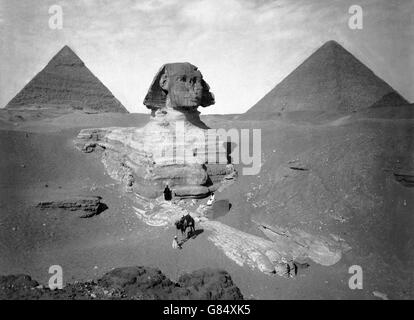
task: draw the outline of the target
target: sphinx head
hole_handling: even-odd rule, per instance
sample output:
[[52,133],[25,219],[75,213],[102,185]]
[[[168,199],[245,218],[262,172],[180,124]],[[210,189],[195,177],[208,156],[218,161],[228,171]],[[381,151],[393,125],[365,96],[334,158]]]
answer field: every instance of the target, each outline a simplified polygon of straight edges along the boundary
[[156,75],[144,100],[144,104],[150,109],[155,110],[163,107],[167,104],[174,108],[193,108],[195,109],[199,106],[206,107],[215,103],[214,96],[209,90],[209,86],[204,80],[200,71],[193,65],[189,63],[172,63],[163,65]]

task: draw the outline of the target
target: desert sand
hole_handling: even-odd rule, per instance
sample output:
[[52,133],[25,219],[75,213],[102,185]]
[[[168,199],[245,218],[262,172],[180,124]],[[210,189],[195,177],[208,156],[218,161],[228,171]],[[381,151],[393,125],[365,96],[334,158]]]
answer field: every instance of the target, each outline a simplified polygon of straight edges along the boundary
[[[180,274],[207,266],[227,270],[246,298],[271,299],[374,298],[372,291],[385,292],[389,298],[412,298],[413,281],[411,271],[413,266],[412,245],[413,209],[411,201],[413,189],[403,185],[394,178],[393,171],[413,164],[407,156],[408,145],[403,143],[412,132],[413,120],[407,119],[393,120],[351,118],[340,124],[331,122],[316,125],[281,121],[262,122],[264,163],[260,177],[240,177],[231,187],[216,195],[217,199],[228,199],[232,205],[230,212],[217,220],[243,231],[263,237],[253,221],[291,228],[296,227],[309,232],[326,235],[333,234],[345,239],[352,248],[334,266],[326,267],[313,263],[294,279],[269,276],[246,267],[239,266],[207,240],[208,231],[185,243],[184,250],[171,250],[171,240],[175,232],[173,226],[162,228],[148,226],[136,216],[131,199],[121,191],[121,186],[106,174],[98,154],[83,154],[74,147],[73,140],[82,127],[107,126],[110,118],[111,125],[134,126],[147,120],[147,116],[128,114],[123,115],[101,114],[97,115],[71,114],[57,118],[17,124],[10,130],[1,130],[1,151],[9,156],[1,158],[1,255],[0,274],[25,273],[45,284],[49,280],[48,267],[56,263],[63,267],[65,281],[85,280],[100,276],[112,268],[131,265],[141,265],[157,267],[175,281]],[[79,194],[100,195],[109,208],[99,215],[81,220],[76,214],[62,210],[48,212],[35,207],[38,202],[63,195],[75,196]],[[355,264],[363,265],[366,287],[359,292],[348,289],[348,267]],[[310,169],[305,172],[289,169],[289,161],[295,160]],[[205,116],[207,124],[228,126],[230,122],[218,123],[217,117],[212,117],[211,124]],[[245,128],[249,123],[235,120],[230,125]],[[73,128],[74,118],[81,126]],[[339,171],[337,165],[342,162],[344,166]]]
[[[318,108],[268,111],[259,108],[241,115],[215,115],[201,116],[201,120],[210,128],[260,128],[262,137],[262,166],[259,174],[251,176],[240,175],[228,186],[216,191],[216,201],[225,200],[231,204],[231,209],[205,223],[198,221],[199,234],[184,243],[182,250],[172,250],[171,241],[176,232],[173,223],[151,227],[142,217],[147,207],[137,207],[138,196],[126,191],[123,184],[110,176],[102,162],[102,152],[83,153],[76,146],[76,139],[82,129],[116,127],[143,127],[149,122],[149,115],[118,112],[90,113],[73,106],[70,112],[51,107],[6,109],[0,111],[0,148],[2,156],[0,160],[0,274],[28,274],[45,285],[49,278],[48,267],[57,264],[63,267],[65,283],[99,278],[114,268],[129,266],[144,266],[158,268],[174,282],[182,275],[205,267],[225,269],[246,299],[376,299],[383,294],[390,299],[412,299],[414,291],[414,253],[413,180],[414,162],[412,144],[414,126],[413,105],[401,99],[395,104],[385,96],[388,105],[356,105],[351,110]],[[257,248],[275,245],[277,253],[278,236],[288,237],[290,242],[309,238],[310,247],[316,238],[342,244],[338,258],[326,263],[311,255],[305,261],[296,261],[300,267],[295,277],[285,277],[265,272],[228,254],[229,248],[233,250],[234,239],[219,236],[233,233],[250,238],[248,250],[254,256]],[[79,212],[56,208],[40,208],[40,202],[79,197],[99,196],[108,209],[86,218],[81,218]],[[348,268],[353,265],[362,266],[364,273],[364,290],[350,290]],[[183,200],[179,205],[192,212],[206,203],[205,199]],[[381,84],[370,99],[385,88],[384,97],[392,88]],[[156,209],[166,207],[160,198]],[[246,248],[241,245],[235,252],[243,252]]]

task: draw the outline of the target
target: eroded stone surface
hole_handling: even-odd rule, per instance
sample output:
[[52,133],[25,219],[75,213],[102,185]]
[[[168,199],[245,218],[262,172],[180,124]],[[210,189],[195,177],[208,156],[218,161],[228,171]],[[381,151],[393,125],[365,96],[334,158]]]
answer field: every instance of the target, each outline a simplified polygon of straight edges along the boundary
[[66,199],[57,199],[48,201],[38,202],[37,207],[43,210],[48,209],[62,209],[70,211],[81,211],[80,218],[88,218],[98,214],[107,209],[107,205],[102,202],[101,203],[102,197],[98,196],[79,196]]
[[208,239],[230,259],[239,265],[263,272],[270,275],[277,275],[287,277],[292,277],[296,275],[297,268],[302,266],[308,260],[326,266],[333,265],[341,259],[343,253],[351,248],[340,238],[329,239],[321,236],[315,236],[298,229],[290,230],[262,225],[257,225],[268,238],[259,237],[236,229],[218,221],[209,220],[209,207],[202,203],[194,209],[184,208],[179,204],[158,199],[154,201],[136,197],[135,213],[146,224],[155,227],[173,227],[174,222],[184,215],[190,214],[196,220],[196,228],[201,228],[208,232]]
[[211,232],[208,237],[218,248],[222,249],[226,256],[241,266],[247,265],[249,267],[268,274],[276,274],[282,276],[290,276],[291,265],[293,270],[293,257],[289,251],[285,250],[277,251],[278,247],[276,244],[269,240],[258,237],[241,231],[226,225],[217,221],[206,220],[201,222],[201,226]]
[[232,179],[236,176],[234,167],[228,161],[228,154],[225,143],[216,137],[200,119],[197,109],[199,105],[205,107],[214,103],[214,97],[196,67],[188,63],[175,63],[165,65],[160,69],[153,82],[143,103],[152,111],[152,116],[148,124],[142,128],[119,128],[85,129],[80,132],[76,141],[77,147],[87,153],[100,149],[104,150],[103,161],[110,176],[124,183],[129,190],[149,198],[155,198],[161,195],[167,184],[177,197],[204,197],[218,188],[224,179]]
[[312,235],[302,230],[296,228],[289,230],[274,226],[260,225],[257,226],[271,241],[278,245],[278,252],[288,251],[297,259],[303,260],[308,258],[319,264],[327,266],[337,263],[341,258],[343,252],[349,250],[350,248],[341,238],[331,239],[321,236]]

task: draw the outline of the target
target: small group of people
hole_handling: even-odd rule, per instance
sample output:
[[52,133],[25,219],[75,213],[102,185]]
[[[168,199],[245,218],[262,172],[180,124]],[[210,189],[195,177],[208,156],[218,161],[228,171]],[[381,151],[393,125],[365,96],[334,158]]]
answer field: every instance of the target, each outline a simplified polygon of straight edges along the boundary
[[[183,235],[186,234],[187,240],[190,236],[194,234],[196,230],[195,227],[195,222],[193,218],[192,218],[190,214],[186,214],[188,215],[183,215],[180,219],[175,222],[176,229],[181,231],[182,236]],[[177,237],[179,236],[175,235],[172,242],[172,248],[175,249],[182,249],[182,245],[183,241],[179,242]],[[211,193],[210,197],[207,202],[206,206],[212,206],[215,200],[215,196],[214,193]],[[186,232],[189,227],[189,230],[187,234],[186,233]],[[166,189],[168,188],[169,189],[167,184]],[[165,195],[165,190],[164,193]]]
[[[186,238],[188,239],[189,237],[195,233],[195,222],[193,218],[192,218],[190,214],[182,215],[181,219],[176,221],[175,224],[177,230],[180,230],[182,235],[186,234]],[[178,238],[175,234],[172,244],[173,249],[181,249],[182,247],[182,242],[178,242]],[[186,233],[188,227],[189,229],[188,233]]]

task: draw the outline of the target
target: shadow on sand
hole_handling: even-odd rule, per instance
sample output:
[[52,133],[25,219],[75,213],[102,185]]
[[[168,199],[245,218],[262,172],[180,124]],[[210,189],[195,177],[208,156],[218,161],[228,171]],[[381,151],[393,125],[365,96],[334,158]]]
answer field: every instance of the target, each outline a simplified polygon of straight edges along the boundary
[[197,238],[197,236],[204,232],[204,229],[196,229],[194,233],[189,233],[186,238],[182,239],[179,243],[180,247],[181,246],[186,242],[191,239],[193,239]]

